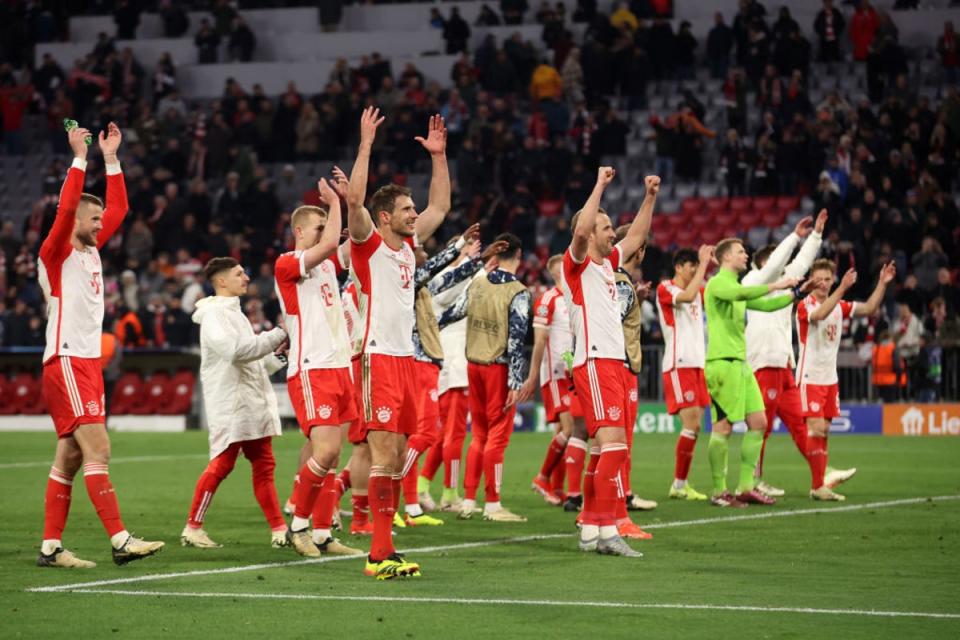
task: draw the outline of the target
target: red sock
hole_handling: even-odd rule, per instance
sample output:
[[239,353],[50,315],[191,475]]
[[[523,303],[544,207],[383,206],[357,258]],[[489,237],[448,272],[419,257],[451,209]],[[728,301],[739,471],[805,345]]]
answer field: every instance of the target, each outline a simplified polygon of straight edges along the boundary
[[697,440],[697,433],[683,428],[677,440],[675,452],[675,479],[685,481],[688,477],[693,455]]
[[475,500],[477,492],[480,482],[480,478],[483,472],[483,449],[484,443],[479,443],[475,440],[473,440],[467,451],[466,462],[466,468],[464,478],[465,499]]
[[812,488],[817,489],[823,486],[825,471],[827,463],[827,438],[809,432],[807,440],[807,459],[810,467],[812,478]]
[[300,480],[294,495],[295,510],[294,517],[306,519],[311,516],[318,497],[322,489],[327,471],[310,456],[299,472]]
[[369,501],[367,495],[358,495],[354,493],[351,497],[353,516],[352,524],[356,526],[366,525],[369,521]]
[[442,441],[438,441],[429,449],[426,455],[420,474],[423,477],[431,481],[435,477],[436,473],[443,461],[443,448]]
[[[626,459],[615,478],[615,482],[617,486],[618,493],[618,497],[616,501],[615,518],[616,522],[629,519],[625,496],[627,491],[624,479],[626,472]],[[596,475],[595,477],[595,485],[596,483]]]
[[313,513],[313,529],[331,529],[333,520],[333,514],[334,510],[337,506],[337,477],[332,473],[328,473],[324,478],[321,490],[318,497],[315,502]]
[[563,461],[563,456],[561,456],[560,463],[556,464],[550,477],[550,486],[552,491],[558,495],[563,493],[564,482],[566,471],[566,465]]
[[253,488],[255,497],[262,510],[269,525],[273,531],[286,530],[286,522],[279,504],[274,477],[274,473],[276,464],[272,449],[271,437],[267,437],[262,439],[242,442],[242,447],[244,454],[251,463]]
[[400,474],[393,474],[391,480],[392,482],[391,489],[393,497],[393,504],[394,512],[398,512],[400,499],[403,493],[402,484],[402,479],[400,478]]
[[72,490],[73,478],[68,476],[55,467],[52,467],[48,477],[45,499],[44,528],[43,540],[60,540],[65,526],[70,506]]
[[598,524],[596,519],[595,488],[594,484],[596,471],[600,456],[600,451],[599,447],[591,447],[590,454],[590,458],[587,464],[587,468],[583,480],[583,495],[582,522],[585,524]]
[[84,463],[84,479],[89,497],[107,533],[110,537],[126,529],[121,520],[115,492],[109,478],[108,465],[97,463]]
[[566,469],[567,495],[575,497],[581,495],[582,491],[582,481],[587,451],[587,444],[582,440],[575,438],[571,438],[568,443],[566,450],[565,465]]
[[394,503],[392,475],[381,467],[371,467],[371,474],[368,487],[369,495],[369,503],[372,513],[374,525],[374,530],[371,543],[370,559],[374,561],[380,561],[393,554],[394,550],[392,539],[392,524],[395,511]]
[[627,447],[625,443],[606,444],[601,448],[601,452],[594,477],[594,499],[596,524],[602,526],[615,524],[617,515],[617,502],[622,503],[625,496],[619,475],[627,455]]
[[290,495],[286,501],[291,504],[295,504],[295,497],[300,480],[299,472],[294,476],[294,480]]
[[540,475],[546,478],[550,478],[557,464],[562,460],[567,441],[566,437],[562,432],[558,432],[551,440],[540,470]]
[[351,489],[351,479],[350,472],[349,468],[344,468],[338,476],[338,480],[339,492],[341,496]]
[[796,447],[800,453],[806,457],[808,445],[807,442],[808,435],[806,426],[803,422],[795,423],[783,421],[788,430]]
[[402,479],[402,488],[404,503],[408,505],[418,504],[418,494],[417,487],[419,474],[416,460],[408,472]]
[[502,485],[504,455],[502,451],[489,451],[484,454],[483,459],[485,482],[485,494],[484,498],[486,503],[495,502],[500,502],[500,489]]

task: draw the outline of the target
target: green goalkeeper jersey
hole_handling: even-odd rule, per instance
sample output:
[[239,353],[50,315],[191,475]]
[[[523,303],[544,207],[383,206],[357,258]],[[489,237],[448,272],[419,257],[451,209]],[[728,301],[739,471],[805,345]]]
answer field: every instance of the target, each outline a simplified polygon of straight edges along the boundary
[[708,282],[705,289],[705,313],[707,321],[708,343],[706,361],[724,359],[746,361],[745,328],[745,309],[761,311],[775,311],[793,303],[793,294],[787,294],[770,298],[763,298],[770,290],[768,285],[745,286],[739,283],[735,271],[723,267]]

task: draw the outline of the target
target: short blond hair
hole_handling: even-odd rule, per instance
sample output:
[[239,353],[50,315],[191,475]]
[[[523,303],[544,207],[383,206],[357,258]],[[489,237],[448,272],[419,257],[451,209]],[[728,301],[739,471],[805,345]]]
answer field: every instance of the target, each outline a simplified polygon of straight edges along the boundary
[[729,237],[720,241],[716,246],[715,254],[717,262],[722,262],[723,258],[733,249],[734,245],[739,245],[743,246],[743,241],[737,237]]
[[835,262],[829,259],[823,258],[814,261],[811,266],[810,273],[821,270],[826,270],[834,274],[836,273],[837,266]]
[[294,210],[291,217],[291,228],[295,228],[304,226],[306,219],[311,215],[319,215],[321,218],[326,219],[328,215],[328,211],[318,206],[308,205],[302,205]]
[[548,271],[553,269],[554,265],[563,260],[563,254],[556,254],[549,257],[546,263],[546,268],[547,266]]

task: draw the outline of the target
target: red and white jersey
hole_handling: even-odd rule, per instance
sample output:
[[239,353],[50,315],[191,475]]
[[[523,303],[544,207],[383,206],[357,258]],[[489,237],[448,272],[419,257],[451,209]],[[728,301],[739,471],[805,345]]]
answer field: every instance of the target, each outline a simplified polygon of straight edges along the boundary
[[101,337],[104,312],[103,275],[98,249],[106,243],[122,223],[128,209],[124,178],[119,164],[107,164],[107,183],[106,204],[102,219],[102,228],[97,237],[97,245],[78,250],[73,247],[72,240],[77,208],[83,191],[86,162],[75,158],[62,188],[55,221],[39,252],[38,279],[47,303],[46,345],[43,357],[44,363],[56,356],[71,356],[81,358],[99,358],[101,354]]
[[277,258],[275,265],[275,286],[290,343],[287,376],[288,380],[304,370],[341,368],[350,366],[350,343],[336,275],[343,271],[341,251],[347,250],[342,246],[328,258],[308,271],[305,267],[303,251],[288,252]]
[[540,385],[569,377],[561,354],[573,350],[573,338],[567,305],[562,292],[558,287],[553,287],[541,295],[534,306],[533,326],[548,330],[547,338],[540,370]]
[[363,330],[360,352],[399,356],[412,356],[414,352],[412,337],[415,319],[414,310],[415,241],[413,237],[405,238],[399,250],[393,250],[386,244],[378,231],[374,228],[368,238],[361,242],[351,240],[351,273],[357,286],[360,314]]
[[691,302],[677,302],[677,298],[685,289],[669,279],[658,284],[656,300],[665,347],[662,362],[662,372],[668,372],[676,368],[705,368],[705,338],[702,288]]
[[619,266],[621,251],[618,244],[609,256],[599,263],[587,257],[579,264],[575,260],[570,249],[565,252],[563,260],[563,280],[561,286],[568,305],[571,326],[575,342],[574,367],[583,365],[587,360],[597,358],[625,361],[625,350],[618,295],[615,280],[615,271]]
[[359,351],[363,337],[362,331],[363,327],[359,309],[359,301],[355,283],[351,280],[346,285],[341,292],[341,300],[343,308],[347,331],[351,345],[351,355],[356,355]]
[[826,318],[818,322],[812,322],[809,317],[821,304],[811,295],[803,299],[797,310],[797,319],[800,347],[796,378],[798,384],[832,385],[838,383],[837,366],[837,357],[841,339],[844,320],[851,317],[856,307],[856,303],[841,300]]

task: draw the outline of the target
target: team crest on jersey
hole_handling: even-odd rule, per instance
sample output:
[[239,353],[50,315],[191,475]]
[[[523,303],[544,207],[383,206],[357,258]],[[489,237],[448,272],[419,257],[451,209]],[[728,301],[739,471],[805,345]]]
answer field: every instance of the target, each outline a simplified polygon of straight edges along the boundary
[[562,398],[562,404],[565,406],[570,406],[571,404],[571,400],[569,395],[567,395]]
[[638,394],[636,389],[631,389],[629,393],[629,398],[630,402],[637,402],[638,400]]
[[771,400],[772,400],[776,399],[777,395],[777,390],[772,388],[771,388],[767,390],[767,397]]
[[815,412],[820,410],[820,404],[817,402],[813,402],[809,405],[811,406],[811,410]]
[[539,305],[537,308],[536,315],[540,317],[545,317],[548,315],[549,311],[547,306],[545,305]]
[[687,402],[692,402],[695,398],[695,394],[692,390],[688,390],[684,393],[684,397]]
[[612,406],[607,409],[607,415],[610,420],[619,420],[622,414],[622,412],[620,408],[616,406]]
[[826,327],[827,339],[832,342],[836,340],[837,338],[838,329],[836,325],[832,324]]
[[377,420],[381,423],[386,423],[390,421],[392,414],[392,410],[388,407],[379,407],[376,413]]
[[91,400],[86,405],[87,413],[91,416],[98,416],[100,412],[100,407],[98,403]]
[[323,419],[328,419],[332,414],[332,408],[328,405],[324,404],[319,407],[318,411],[318,415]]
[[437,389],[434,388],[429,390],[429,395],[431,402],[437,402],[438,400],[438,396]]

